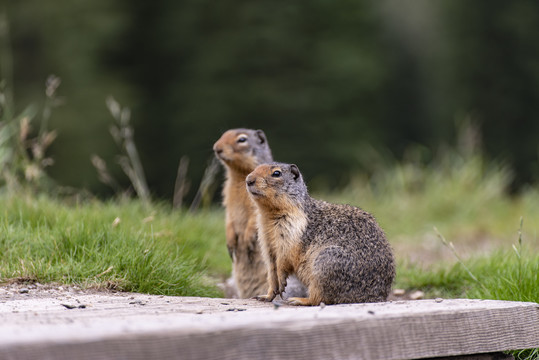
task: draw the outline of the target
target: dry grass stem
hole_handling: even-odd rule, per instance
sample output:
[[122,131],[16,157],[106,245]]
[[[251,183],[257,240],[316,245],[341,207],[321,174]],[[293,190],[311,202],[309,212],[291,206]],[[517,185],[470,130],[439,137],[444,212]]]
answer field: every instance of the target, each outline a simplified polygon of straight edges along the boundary
[[174,193],[173,198],[173,208],[177,209],[181,208],[183,204],[183,200],[187,193],[190,187],[190,183],[188,180],[187,175],[189,163],[189,157],[185,156],[182,156],[179,163],[175,185]]

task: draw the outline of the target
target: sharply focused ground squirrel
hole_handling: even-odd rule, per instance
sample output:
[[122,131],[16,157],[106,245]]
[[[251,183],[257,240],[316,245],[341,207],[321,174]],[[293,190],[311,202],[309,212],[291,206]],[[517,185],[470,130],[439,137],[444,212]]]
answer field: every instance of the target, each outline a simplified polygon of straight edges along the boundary
[[385,301],[390,291],[395,274],[395,264],[391,248],[383,232],[372,215],[358,208],[347,205],[337,205],[314,199],[310,197],[300,172],[296,165],[273,163],[258,166],[246,179],[247,188],[259,211],[258,226],[263,255],[269,268],[267,294],[258,296],[259,300],[271,301],[285,289],[287,275],[295,273],[300,281],[308,287],[309,296],[289,298],[290,303],[297,305],[317,305],[322,302],[326,304],[370,302]]
[[[267,291],[267,268],[261,254],[257,238],[257,210],[255,205],[249,197],[245,185],[245,178],[257,165],[273,161],[271,152],[265,135],[262,130],[241,129],[233,129],[225,132],[213,147],[215,153],[226,169],[226,179],[223,190],[223,203],[226,209],[226,238],[228,250],[233,262],[233,276],[240,298],[249,298]],[[305,287],[295,279],[291,279],[289,288],[287,288],[287,295],[292,294],[298,296],[305,293]]]

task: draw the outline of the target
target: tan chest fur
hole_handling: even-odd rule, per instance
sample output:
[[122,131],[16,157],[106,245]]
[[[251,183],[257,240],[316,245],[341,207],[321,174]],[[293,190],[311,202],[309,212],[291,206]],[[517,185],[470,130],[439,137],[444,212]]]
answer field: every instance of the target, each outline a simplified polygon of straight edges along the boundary
[[296,207],[290,207],[281,214],[259,214],[259,221],[260,227],[259,234],[265,259],[275,259],[278,268],[284,268],[289,272],[295,272],[303,259],[302,248],[302,237],[308,223],[307,215],[300,209]]
[[256,208],[249,197],[245,188],[244,176],[239,179],[235,178],[238,176],[232,176],[227,180],[223,190],[223,205],[227,208],[226,217],[226,223],[231,225],[236,233],[237,234],[243,234],[248,226],[255,226],[256,218]]

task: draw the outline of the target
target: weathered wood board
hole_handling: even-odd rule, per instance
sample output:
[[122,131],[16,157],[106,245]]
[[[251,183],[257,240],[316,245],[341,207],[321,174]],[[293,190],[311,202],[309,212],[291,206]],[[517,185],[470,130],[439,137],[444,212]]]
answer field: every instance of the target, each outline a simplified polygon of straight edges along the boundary
[[428,300],[315,307],[276,306],[249,300],[168,297],[128,294],[104,295],[83,295],[64,298],[36,299],[29,298],[0,302],[0,359],[271,359],[409,359],[481,353],[526,348],[539,347],[539,305],[534,303],[470,300]]

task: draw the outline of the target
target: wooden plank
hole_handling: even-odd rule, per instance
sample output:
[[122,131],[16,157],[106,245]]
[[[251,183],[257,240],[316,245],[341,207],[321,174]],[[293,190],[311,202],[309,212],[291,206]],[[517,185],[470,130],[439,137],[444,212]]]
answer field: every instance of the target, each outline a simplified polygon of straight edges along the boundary
[[[251,359],[410,359],[494,352],[515,349],[539,347],[539,305],[534,303],[470,300],[429,300],[300,308],[268,304],[247,300],[165,297],[126,294],[106,297],[91,295],[73,296],[69,299],[33,299],[0,302],[0,359]],[[70,310],[65,307],[67,301],[79,307]]]

